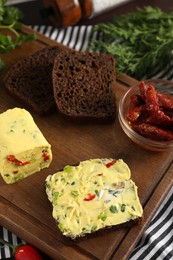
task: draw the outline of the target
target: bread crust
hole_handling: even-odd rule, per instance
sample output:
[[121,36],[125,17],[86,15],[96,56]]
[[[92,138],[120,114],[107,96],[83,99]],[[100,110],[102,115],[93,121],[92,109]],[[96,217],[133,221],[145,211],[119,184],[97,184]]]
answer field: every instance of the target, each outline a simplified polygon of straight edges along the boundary
[[95,238],[99,236],[103,236],[109,233],[117,231],[117,230],[125,228],[125,229],[129,229],[136,225],[142,225],[144,217],[144,214],[143,216],[133,220],[128,221],[128,222],[117,225],[106,227],[103,228],[96,231],[89,233],[84,234],[86,235],[76,237],[75,239],[69,236],[64,236],[58,227],[58,221],[56,227],[59,235],[64,242],[65,243],[74,245],[73,244],[79,243],[86,240]]

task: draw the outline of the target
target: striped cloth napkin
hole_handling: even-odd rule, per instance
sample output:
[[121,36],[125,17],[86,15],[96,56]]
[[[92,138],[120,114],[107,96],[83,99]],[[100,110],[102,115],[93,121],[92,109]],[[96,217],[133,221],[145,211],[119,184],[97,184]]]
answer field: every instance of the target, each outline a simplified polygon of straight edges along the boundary
[[[143,236],[138,244],[131,254],[128,260],[173,260],[173,187],[167,195],[165,199],[153,218],[149,226],[144,233]],[[69,27],[65,29],[58,29],[51,26],[32,26],[32,29],[38,31],[46,36],[54,40],[77,50],[85,50],[87,46],[90,39],[91,35],[92,26],[79,26]],[[170,67],[164,70],[158,67],[153,73],[150,77],[155,78],[159,78],[171,80],[173,79],[173,66],[170,65]],[[16,244],[25,243],[25,242],[9,231],[3,227],[0,226],[0,236],[11,243]],[[8,258],[12,256],[12,251],[6,246],[0,245],[0,259]],[[148,76],[146,75],[144,78]]]
[[[73,26],[75,27],[70,26],[64,29],[58,29],[52,26],[47,26],[43,25],[39,26],[35,25],[37,26],[32,26],[32,30],[33,29],[40,32],[46,36],[54,40],[77,50],[85,50],[88,44],[92,37],[97,38],[99,37],[96,32],[93,36],[91,33],[93,27],[92,25],[86,26],[85,25],[79,26]],[[173,61],[172,64],[168,64],[164,69],[161,64],[158,64],[158,66],[154,71],[150,72],[149,71],[147,75],[143,75],[143,78],[141,78],[142,81],[142,79],[156,78],[168,80],[173,80]]]

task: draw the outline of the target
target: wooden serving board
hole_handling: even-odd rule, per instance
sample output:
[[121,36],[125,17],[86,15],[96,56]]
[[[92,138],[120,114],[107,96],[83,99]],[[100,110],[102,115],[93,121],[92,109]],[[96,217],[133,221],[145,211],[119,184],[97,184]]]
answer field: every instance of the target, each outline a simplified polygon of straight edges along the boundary
[[[109,124],[87,123],[73,123],[60,117],[57,111],[49,116],[43,117],[30,110],[31,113],[36,123],[46,138],[52,144],[53,160],[51,166],[47,169],[41,171],[15,184],[7,185],[0,176],[0,224],[35,246],[53,259],[73,259],[77,260],[90,259],[126,259],[139,240],[154,214],[172,185],[173,169],[173,151],[167,152],[154,152],[145,150],[139,147],[129,140],[123,132],[117,118],[114,123]],[[109,157],[117,159],[122,158],[130,167],[132,174],[132,178],[138,187],[139,196],[144,209],[144,219],[141,224],[130,228],[122,228],[94,238],[71,245],[65,243],[59,235],[57,229],[55,222],[51,214],[52,209],[45,193],[44,186],[45,179],[47,175],[52,174],[61,169],[68,164],[74,165],[83,160],[94,158],[102,158]],[[28,55],[39,49],[49,45],[58,44],[38,33],[37,34],[37,40],[31,43],[27,43],[6,55],[2,56],[6,64],[6,68],[19,59]],[[3,85],[1,73],[0,96],[0,112],[3,112],[10,108],[17,107],[23,107],[23,104],[18,101],[8,94]],[[130,86],[138,82],[134,79],[121,74],[117,80],[116,88],[117,102],[117,106],[120,98]],[[23,30],[26,34],[33,33],[31,29],[24,27]]]

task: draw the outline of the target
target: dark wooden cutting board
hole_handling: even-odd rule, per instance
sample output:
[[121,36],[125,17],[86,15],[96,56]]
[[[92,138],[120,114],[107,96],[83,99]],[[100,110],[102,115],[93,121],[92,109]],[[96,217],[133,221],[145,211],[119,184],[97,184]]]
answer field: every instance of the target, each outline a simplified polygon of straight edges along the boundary
[[[117,118],[115,122],[110,124],[86,123],[73,123],[61,117],[57,111],[49,116],[43,117],[30,110],[31,113],[36,123],[46,138],[52,144],[53,160],[51,166],[13,185],[7,185],[0,176],[0,224],[35,246],[53,259],[122,259],[126,259],[139,240],[154,214],[162,202],[172,185],[173,169],[173,151],[165,152],[154,152],[145,150],[132,143],[123,132]],[[74,165],[83,160],[94,158],[98,158],[109,157],[117,159],[122,158],[130,167],[132,174],[132,178],[138,187],[139,196],[144,209],[144,219],[141,224],[130,228],[122,228],[104,235],[97,237],[71,245],[65,243],[57,231],[57,227],[51,215],[51,206],[45,193],[44,186],[45,179],[47,175],[52,174],[61,169],[68,164]],[[6,55],[1,56],[6,63],[5,73],[9,66],[19,59],[28,55],[39,49],[49,45],[56,45],[59,44],[42,35],[37,32],[37,40],[31,43],[27,43]],[[3,112],[10,108],[17,107],[22,107],[24,105],[8,94],[3,85],[2,80],[3,75],[1,72],[0,95],[0,112]],[[117,105],[120,98],[129,87],[137,83],[135,79],[131,78],[126,75],[121,74],[117,80],[116,87]],[[22,30],[27,34],[33,31],[25,26]]]

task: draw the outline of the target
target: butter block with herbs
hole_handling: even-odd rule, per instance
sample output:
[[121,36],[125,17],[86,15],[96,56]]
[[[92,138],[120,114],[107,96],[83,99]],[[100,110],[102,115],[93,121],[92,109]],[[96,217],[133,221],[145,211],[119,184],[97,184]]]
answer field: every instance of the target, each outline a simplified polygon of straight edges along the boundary
[[142,219],[143,211],[137,192],[137,187],[131,179],[131,173],[127,164],[121,159],[117,160],[109,159],[92,159],[81,162],[76,166],[66,166],[63,170],[51,175],[46,178],[46,191],[48,198],[52,204],[53,208],[52,214],[57,223],[58,227],[63,235],[72,239],[75,239],[105,229],[117,226],[126,223],[132,223],[137,222]]
[[0,172],[2,177],[7,184],[11,184],[16,182],[44,168],[49,167],[52,160],[51,146],[45,138],[42,133],[39,129],[34,121],[32,116],[27,110],[19,108],[14,108],[8,110],[0,115]]

